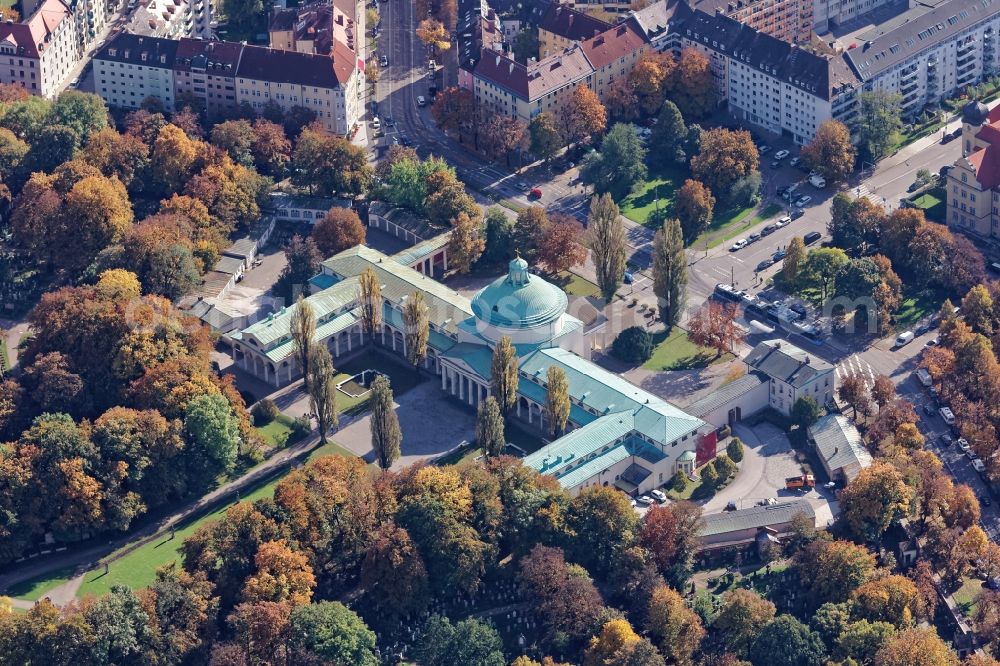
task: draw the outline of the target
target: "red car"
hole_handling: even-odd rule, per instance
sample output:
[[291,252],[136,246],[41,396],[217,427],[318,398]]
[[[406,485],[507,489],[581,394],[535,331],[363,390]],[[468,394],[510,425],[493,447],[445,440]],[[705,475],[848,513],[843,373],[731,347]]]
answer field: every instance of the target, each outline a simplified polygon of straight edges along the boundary
[[538,199],[542,198],[542,192],[540,188],[536,187],[531,190],[529,194],[529,198]]

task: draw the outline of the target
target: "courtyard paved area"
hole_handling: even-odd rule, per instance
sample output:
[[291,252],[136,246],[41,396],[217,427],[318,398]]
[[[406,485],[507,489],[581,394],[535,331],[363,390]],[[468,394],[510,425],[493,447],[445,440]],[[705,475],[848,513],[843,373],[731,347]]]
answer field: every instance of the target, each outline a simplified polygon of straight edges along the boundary
[[[397,412],[402,433],[401,455],[392,468],[400,469],[421,460],[439,455],[454,448],[464,441],[470,441],[474,438],[475,426],[475,413],[446,397],[438,381],[428,380],[396,398]],[[332,439],[368,462],[373,462],[375,458],[371,445],[370,415],[366,415],[332,435]]]
[[730,501],[735,501],[739,509],[752,508],[760,500],[773,497],[782,502],[802,497],[810,501],[817,515],[817,526],[825,526],[839,511],[839,505],[832,492],[821,488],[803,494],[785,489],[785,478],[801,474],[801,467],[796,461],[788,438],[778,427],[770,423],[764,422],[751,427],[745,424],[738,424],[733,431],[744,443],[745,455],[736,478],[703,505],[704,513],[717,513],[722,511]]

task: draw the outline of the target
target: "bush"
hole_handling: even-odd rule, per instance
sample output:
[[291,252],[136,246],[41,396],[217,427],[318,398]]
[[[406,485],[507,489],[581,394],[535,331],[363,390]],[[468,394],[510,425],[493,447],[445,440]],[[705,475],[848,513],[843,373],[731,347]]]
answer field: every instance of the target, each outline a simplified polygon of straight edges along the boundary
[[652,355],[653,345],[652,336],[642,328],[634,326],[622,331],[615,340],[612,346],[612,355],[623,361],[633,363],[641,363],[647,361]]
[[712,464],[714,467],[719,479],[719,483],[724,483],[731,477],[737,473],[738,469],[736,465],[725,453],[717,457]]
[[726,450],[730,459],[736,463],[741,462],[744,456],[744,447],[742,442],[738,437],[734,437],[729,443]]
[[305,416],[300,416],[295,419],[291,429],[298,439],[306,436],[312,431],[312,425],[310,419]]
[[258,426],[263,426],[268,424],[275,420],[280,413],[280,410],[274,401],[265,398],[254,405],[251,411],[254,421],[254,425]]
[[700,473],[701,480],[703,485],[710,489],[714,489],[718,484],[720,480],[718,472],[713,462],[703,467]]
[[688,483],[688,479],[684,471],[678,470],[673,476],[670,482],[669,487],[671,490],[679,493],[684,491],[686,488]]
[[723,426],[719,429],[717,434],[719,440],[723,440],[731,435],[732,431],[728,424]]

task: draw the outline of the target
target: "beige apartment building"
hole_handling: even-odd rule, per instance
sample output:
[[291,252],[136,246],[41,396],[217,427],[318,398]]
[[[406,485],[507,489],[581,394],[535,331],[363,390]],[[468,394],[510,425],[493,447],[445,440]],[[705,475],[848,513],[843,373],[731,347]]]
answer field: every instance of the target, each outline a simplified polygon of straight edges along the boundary
[[982,102],[970,102],[962,111],[962,155],[947,173],[947,211],[946,218],[948,226],[984,238],[1000,238],[1000,108],[990,111]]
[[75,23],[69,7],[60,0],[44,0],[26,21],[18,23],[8,22],[0,23],[0,82],[10,84],[20,84],[31,94],[51,98],[56,96],[77,60],[77,40]]
[[363,111],[363,74],[355,61],[355,53],[342,44],[334,41],[331,55],[318,55],[256,47],[245,47],[236,75],[237,103],[245,102],[257,110],[270,101],[276,102],[285,112],[294,106],[302,106],[315,112],[318,120],[328,131],[340,135],[347,135],[357,123]]
[[544,59],[550,56],[561,53],[575,44],[591,38],[611,28],[611,24],[565,5],[554,1],[545,11],[538,24],[539,42],[539,59]]
[[594,69],[578,44],[558,54],[522,65],[506,55],[484,49],[482,57],[476,66],[474,77],[474,94],[480,107],[498,114],[517,118],[527,123],[544,111],[556,116],[577,85],[592,86]]
[[591,86],[603,102],[607,91],[616,81],[627,76],[641,56],[651,47],[641,27],[633,17],[624,22],[605,31],[594,37],[581,42],[581,49],[595,71]]

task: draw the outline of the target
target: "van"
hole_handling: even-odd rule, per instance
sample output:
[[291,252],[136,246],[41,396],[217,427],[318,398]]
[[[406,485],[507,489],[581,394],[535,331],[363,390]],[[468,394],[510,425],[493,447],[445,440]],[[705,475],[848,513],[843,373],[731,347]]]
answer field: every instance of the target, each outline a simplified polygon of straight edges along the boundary
[[914,339],[914,335],[913,331],[905,331],[899,335],[896,339],[895,344],[896,347],[901,347],[909,343]]
[[804,245],[809,245],[814,243],[818,241],[822,236],[821,232],[817,232],[813,231],[815,232],[810,232],[804,235],[803,239]]
[[953,425],[955,421],[954,413],[947,407],[943,407],[939,409],[939,413],[947,425]]
[[928,371],[924,368],[918,368],[915,374],[918,380],[924,387],[930,387],[932,384],[932,379]]
[[423,107],[426,105],[426,101],[424,97],[422,96],[418,96],[417,99],[417,103],[418,107]]

